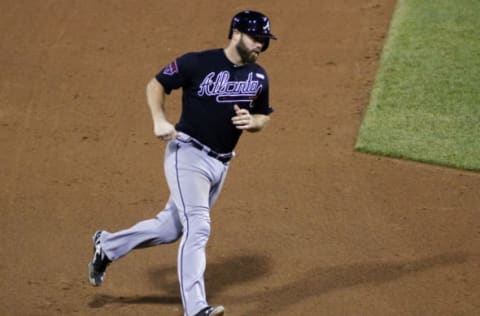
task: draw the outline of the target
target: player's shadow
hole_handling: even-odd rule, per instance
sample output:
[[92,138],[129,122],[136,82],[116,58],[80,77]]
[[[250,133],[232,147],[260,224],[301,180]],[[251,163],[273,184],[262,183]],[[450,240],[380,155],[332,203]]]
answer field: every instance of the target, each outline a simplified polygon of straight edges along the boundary
[[243,303],[257,302],[255,308],[247,312],[246,315],[275,315],[288,309],[291,305],[300,304],[304,300],[336,290],[362,285],[371,284],[381,284],[396,280],[406,276],[422,272],[439,267],[460,264],[467,262],[470,256],[465,253],[449,253],[412,261],[386,262],[355,263],[353,264],[327,267],[318,267],[305,272],[298,278],[282,286],[276,287],[269,287],[268,290],[253,293],[236,298],[235,303]]
[[[207,289],[207,294],[209,298],[214,298],[217,293],[221,293],[227,288],[246,282],[250,282],[263,277],[271,272],[273,268],[269,259],[265,256],[256,254],[233,256],[220,259],[208,263],[205,276],[205,281]],[[170,296],[179,295],[179,288],[177,276],[176,267],[167,267],[165,268],[159,268],[152,270],[150,278],[158,289],[166,293]]]
[[87,304],[91,308],[100,308],[110,304],[162,304],[166,305],[177,304],[181,304],[181,301],[178,295],[172,296],[161,296],[157,295],[143,296],[134,296],[130,297],[120,296],[122,297],[103,294],[99,294],[94,296],[92,300]]
[[[252,255],[229,257],[219,261],[211,262],[207,265],[206,280],[209,299],[213,299],[228,288],[247,282],[263,279],[265,286],[256,286],[257,289],[264,289],[242,295],[228,296],[222,295],[222,304],[255,304],[254,310],[247,311],[247,315],[275,315],[286,310],[291,306],[313,297],[317,297],[329,292],[360,285],[379,284],[390,282],[405,277],[440,267],[466,263],[471,256],[465,253],[448,253],[411,261],[379,262],[356,263],[329,267],[321,266],[306,271],[297,278],[277,287],[272,287],[266,277],[273,273],[283,273],[279,271],[272,271],[272,264],[267,256],[259,255]],[[153,269],[150,273],[150,279],[163,295],[153,296],[118,297],[103,295],[97,295],[88,305],[93,308],[98,308],[108,304],[181,304],[175,265]]]
[[[271,265],[269,259],[263,255],[251,254],[224,258],[218,261],[208,262],[205,278],[209,299],[225,290],[225,288],[245,282],[249,282],[262,277],[271,271]],[[157,289],[164,294],[160,295],[121,297],[102,294],[103,295],[97,295],[87,304],[92,308],[100,308],[109,304],[181,304],[176,265],[152,269],[149,278]]]

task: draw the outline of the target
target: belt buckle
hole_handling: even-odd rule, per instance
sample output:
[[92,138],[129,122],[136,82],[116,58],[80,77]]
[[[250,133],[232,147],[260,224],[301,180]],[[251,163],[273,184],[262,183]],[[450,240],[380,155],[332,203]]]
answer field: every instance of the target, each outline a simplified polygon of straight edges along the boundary
[[176,138],[181,141],[187,143],[191,141],[191,137],[188,135],[182,132],[178,132]]

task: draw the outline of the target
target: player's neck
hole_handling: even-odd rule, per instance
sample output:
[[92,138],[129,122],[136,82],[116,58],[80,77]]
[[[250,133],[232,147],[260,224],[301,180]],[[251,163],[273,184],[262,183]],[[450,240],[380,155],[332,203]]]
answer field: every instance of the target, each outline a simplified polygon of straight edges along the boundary
[[228,60],[237,67],[242,66],[245,64],[242,60],[242,59],[236,50],[235,47],[231,46],[229,46],[223,50]]

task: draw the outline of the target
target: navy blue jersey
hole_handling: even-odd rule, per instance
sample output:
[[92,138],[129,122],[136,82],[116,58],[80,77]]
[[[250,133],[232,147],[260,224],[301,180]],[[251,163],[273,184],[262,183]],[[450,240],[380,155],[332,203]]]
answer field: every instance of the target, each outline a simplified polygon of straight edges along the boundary
[[175,126],[177,130],[190,135],[219,153],[231,152],[235,147],[242,132],[233,125],[231,119],[235,114],[233,107],[236,103],[242,108],[248,109],[251,114],[269,114],[273,111],[269,103],[269,93],[268,78],[264,69],[257,64],[253,63],[240,66],[235,65],[227,59],[223,49],[214,49],[201,52],[188,53],[178,58],[156,75],[156,79],[163,86],[166,93],[170,94],[173,89],[183,88],[182,105],[182,113],[179,121]]

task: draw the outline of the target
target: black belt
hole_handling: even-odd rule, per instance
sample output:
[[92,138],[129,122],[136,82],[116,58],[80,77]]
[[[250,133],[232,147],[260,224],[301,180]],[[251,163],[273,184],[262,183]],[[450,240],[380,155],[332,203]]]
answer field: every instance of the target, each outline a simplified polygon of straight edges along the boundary
[[234,157],[234,153],[218,153],[215,151],[204,145],[195,139],[194,138],[190,138],[187,142],[191,144],[194,148],[198,149],[206,153],[207,155],[216,159],[223,163],[227,163],[228,162]]

